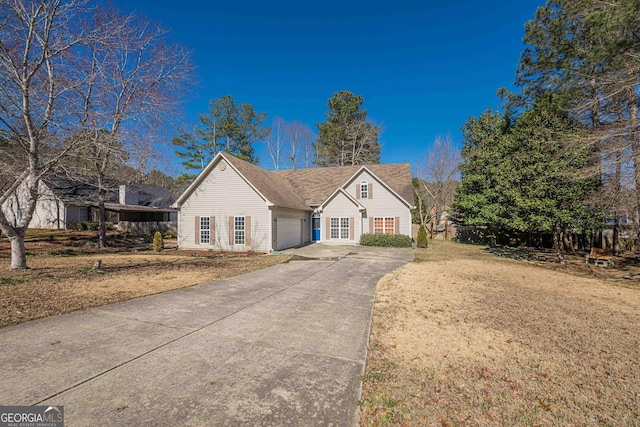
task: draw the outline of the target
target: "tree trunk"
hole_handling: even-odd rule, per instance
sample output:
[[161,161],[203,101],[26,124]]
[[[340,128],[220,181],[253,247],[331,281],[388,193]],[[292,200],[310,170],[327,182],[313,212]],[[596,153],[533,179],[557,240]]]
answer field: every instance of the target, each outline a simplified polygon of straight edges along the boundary
[[11,259],[10,270],[24,270],[28,269],[26,258],[26,252],[24,239],[26,231],[26,229],[16,229],[16,234],[12,236],[8,236],[11,246]]
[[573,233],[569,233],[563,232],[563,237],[565,253],[568,249],[573,254],[575,254],[575,246],[574,244]]
[[564,246],[562,232],[560,231],[555,231],[553,232],[553,236],[554,248],[556,249],[558,262],[563,263],[564,263]]
[[636,205],[636,215],[640,216],[640,141],[638,141],[638,130],[637,128],[638,124],[637,113],[638,115],[637,99],[634,92],[632,97],[630,100],[629,112],[630,116],[630,132],[633,161],[635,183]]
[[449,236],[448,232],[449,230],[449,226],[448,219],[445,219],[445,224],[444,237],[445,241],[447,241],[449,240]]
[[106,216],[105,209],[106,189],[104,188],[103,177],[99,175],[98,180],[98,185],[99,201],[98,206],[99,238],[99,248],[104,248],[108,247],[106,232]]
[[617,212],[614,212],[615,217],[614,218],[613,232],[612,243],[612,248],[615,256],[616,255],[618,254],[619,244],[619,221]]
[[106,232],[106,220],[104,200],[100,200],[98,208],[99,224],[99,247],[104,248],[108,247]]
[[617,255],[618,248],[619,228],[619,218],[618,207],[620,204],[621,189],[622,165],[622,157],[621,148],[616,151],[616,167],[614,189],[615,194],[614,195],[615,199],[614,214],[613,237],[612,245],[613,249],[614,255]]

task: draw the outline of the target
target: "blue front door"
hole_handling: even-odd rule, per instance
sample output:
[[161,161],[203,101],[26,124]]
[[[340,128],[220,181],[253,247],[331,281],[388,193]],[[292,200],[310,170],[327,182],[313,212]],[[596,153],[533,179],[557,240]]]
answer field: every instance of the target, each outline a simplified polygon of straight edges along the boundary
[[319,241],[320,239],[320,218],[312,218],[312,240],[315,241]]

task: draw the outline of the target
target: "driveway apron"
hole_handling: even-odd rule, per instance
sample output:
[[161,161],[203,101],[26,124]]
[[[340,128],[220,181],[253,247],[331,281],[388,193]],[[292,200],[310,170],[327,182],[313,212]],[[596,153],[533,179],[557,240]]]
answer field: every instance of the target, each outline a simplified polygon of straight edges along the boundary
[[403,265],[412,258],[411,250],[395,250],[390,257],[352,254],[339,259],[335,257],[298,260],[240,276],[102,307],[34,321],[0,329],[0,405],[64,405],[66,426],[106,425],[122,426],[145,425],[163,426],[186,425],[293,425],[351,426],[357,424],[357,409],[376,284],[383,275]]

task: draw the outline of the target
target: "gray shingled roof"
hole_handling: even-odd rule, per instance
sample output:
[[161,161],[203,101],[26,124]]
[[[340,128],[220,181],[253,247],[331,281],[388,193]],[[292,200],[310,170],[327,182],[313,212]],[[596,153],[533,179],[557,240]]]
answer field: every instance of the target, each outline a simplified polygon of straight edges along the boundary
[[[225,158],[271,202],[277,206],[307,210],[312,206],[319,206],[339,187],[345,184],[363,166],[342,166],[279,171],[268,171],[229,154],[223,154]],[[413,204],[413,194],[410,167],[408,163],[400,163],[398,164],[381,164],[367,165],[366,167],[408,203]]]
[[[48,176],[42,180],[64,204],[87,205],[97,202],[98,198],[98,190],[95,178],[91,177],[64,177]],[[174,202],[175,198],[169,190],[165,188],[151,185],[141,184],[132,184],[129,186],[138,188],[138,205],[163,208],[168,208]],[[119,182],[112,180],[106,180],[107,193],[105,202],[109,203],[119,203]]]

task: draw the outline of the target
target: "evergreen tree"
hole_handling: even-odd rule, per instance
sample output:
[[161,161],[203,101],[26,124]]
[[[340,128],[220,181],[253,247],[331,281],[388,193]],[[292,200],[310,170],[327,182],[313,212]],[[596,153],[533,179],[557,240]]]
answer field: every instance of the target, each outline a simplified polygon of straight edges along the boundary
[[[173,138],[172,143],[175,146],[181,147],[184,149],[174,151],[178,157],[184,159],[179,163],[187,170],[194,170],[201,171],[213,158],[217,152],[216,146],[209,141],[203,138],[198,138],[196,133],[184,133]],[[191,182],[195,179],[196,174],[185,172],[178,176],[179,182]]]
[[541,232],[552,233],[559,259],[563,260],[564,240],[574,232],[581,233],[591,229],[593,216],[596,212],[585,207],[586,199],[598,188],[599,178],[588,178],[587,171],[590,165],[589,149],[578,150],[572,145],[572,140],[579,126],[567,113],[565,108],[551,94],[537,99],[532,109],[525,112],[520,116],[511,130],[508,140],[509,150],[505,153],[510,157],[505,162],[509,166],[504,185],[504,202],[507,207],[507,217],[511,228],[524,233]]
[[349,91],[338,91],[328,101],[329,110],[326,114],[326,122],[316,124],[319,131],[319,138],[315,145],[316,151],[316,164],[321,166],[374,164],[380,162],[380,147],[378,140],[380,128],[367,120],[367,112],[361,108],[364,98]]
[[510,127],[510,121],[504,114],[491,112],[490,108],[478,118],[473,117],[467,120],[462,129],[464,141],[461,153],[463,158],[460,169],[462,179],[457,191],[453,207],[459,220],[468,225],[487,226],[492,236],[499,228],[508,226],[504,221],[505,216],[501,190],[501,180],[504,174],[503,165],[503,153],[507,135]]
[[[259,163],[252,144],[268,136],[270,129],[264,124],[267,118],[266,112],[258,113],[251,104],[245,103],[238,105],[229,94],[210,102],[210,111],[199,116],[200,126],[196,126],[193,133],[184,133],[172,140],[173,145],[184,148],[175,152],[180,158],[185,159],[180,163],[188,170],[202,170],[219,151],[224,151],[252,163]],[[194,179],[194,174],[185,173],[178,178],[182,182]]]
[[426,228],[424,224],[420,224],[419,229],[417,236],[417,240],[416,244],[418,248],[427,248],[428,246],[428,238]]
[[[573,140],[574,148],[579,151],[589,147],[592,153],[592,175],[600,178],[606,190],[598,199],[599,203],[619,199],[620,190],[625,191],[624,182],[632,182],[634,187],[636,211],[640,213],[640,134],[638,130],[638,114],[640,71],[640,60],[637,54],[640,49],[640,3],[636,0],[614,0],[606,2],[594,0],[549,0],[545,6],[538,8],[535,18],[527,23],[524,42],[528,45],[521,56],[516,83],[522,90],[518,97],[511,94],[512,106],[532,105],[533,101],[549,91],[562,95],[572,118],[585,125]],[[630,158],[631,168],[625,168],[620,165],[624,158]],[[622,176],[625,169],[630,170],[629,177]],[[611,205],[610,210],[616,211],[619,207]]]
[[513,123],[504,116],[489,111],[478,119],[470,119],[463,129],[465,138],[463,151],[462,182],[459,188],[454,207],[465,224],[486,226],[494,233],[498,230],[513,237],[526,233],[545,232],[552,233],[559,259],[563,259],[564,247],[563,238],[572,232],[581,232],[590,229],[595,212],[585,208],[585,200],[597,189],[598,180],[579,173],[589,168],[589,149],[578,151],[570,144],[579,125],[569,117],[559,98],[548,95],[537,99],[533,107],[525,111]]

